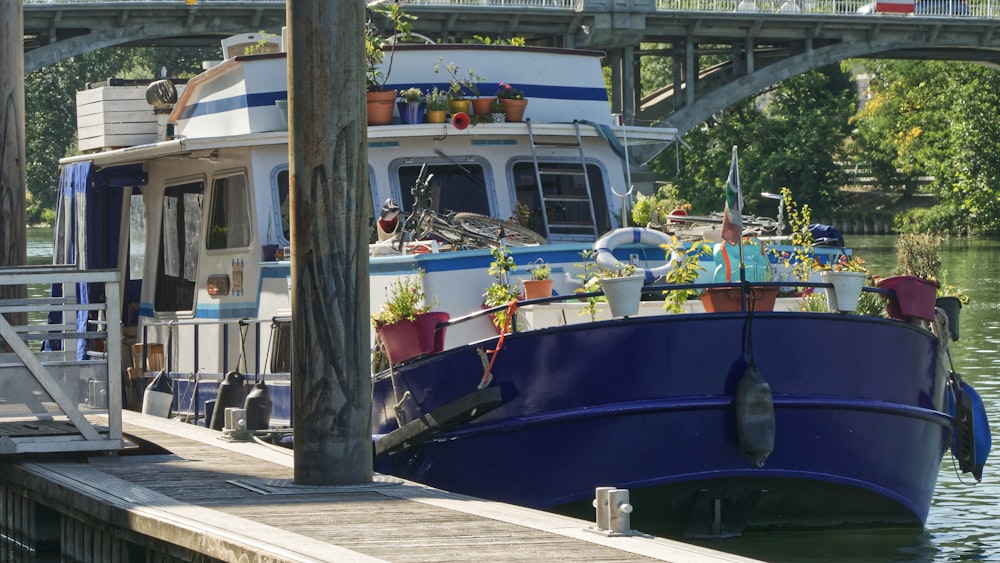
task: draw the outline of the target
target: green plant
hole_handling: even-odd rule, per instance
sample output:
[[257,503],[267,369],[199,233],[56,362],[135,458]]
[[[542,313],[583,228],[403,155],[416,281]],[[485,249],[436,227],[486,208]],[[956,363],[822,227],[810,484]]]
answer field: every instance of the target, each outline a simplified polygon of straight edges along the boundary
[[942,268],[940,249],[941,243],[940,237],[928,234],[902,233],[896,243],[897,255],[897,264],[896,273],[900,275],[912,275],[936,282],[938,284],[937,295],[956,297],[964,305],[969,304],[969,297],[963,288],[946,283],[946,273]]
[[272,42],[269,40],[276,35],[262,31],[259,31],[260,39],[255,43],[244,48],[244,55],[256,55],[278,52],[278,47]]
[[541,281],[549,279],[551,272],[551,266],[546,263],[543,259],[539,258],[532,265],[528,267],[528,272],[530,273],[533,280]]
[[[483,305],[489,308],[505,305],[518,300],[520,293],[519,287],[510,283],[508,274],[516,270],[516,265],[508,249],[504,246],[492,248],[491,253],[493,260],[489,267],[488,273],[493,276],[494,280],[492,284],[488,286],[483,296]],[[497,328],[503,329],[507,325],[508,310],[502,310],[493,314],[492,321]]]
[[606,268],[600,271],[600,277],[605,278],[620,278],[629,277],[635,274],[636,270],[636,265],[629,263],[625,264],[619,264],[614,268]]
[[800,310],[804,312],[829,312],[829,307],[825,296],[819,293],[810,292],[802,296],[800,304]]
[[791,229],[791,243],[795,249],[792,253],[785,253],[776,257],[785,267],[791,271],[796,279],[804,282],[808,281],[816,264],[813,248],[814,244],[814,239],[808,227],[811,223],[811,210],[807,203],[799,205],[792,197],[791,189],[784,187],[779,191],[785,203],[785,209],[788,223]]
[[[380,2],[369,5],[369,16],[365,26],[366,78],[368,92],[384,90],[391,71],[396,43],[401,40],[405,40],[412,36],[412,23],[417,17],[405,13],[402,9],[400,2]],[[387,37],[383,37],[375,21],[377,17],[390,22],[392,33]],[[385,57],[385,46],[389,47],[389,60],[385,72],[380,69]]]
[[426,107],[427,111],[447,111],[448,107],[448,99],[447,94],[435,87],[426,95]]
[[[686,248],[675,236],[671,236],[671,243],[660,245],[666,252],[666,256],[674,261],[674,265],[665,275],[665,282],[669,285],[683,285],[695,283],[701,273],[705,271],[701,263],[701,256],[712,255],[712,246],[706,241],[696,241]],[[668,313],[679,313],[684,311],[684,303],[690,298],[697,296],[698,291],[694,289],[667,289],[662,292],[665,296],[663,308]]]
[[388,295],[378,310],[371,317],[372,324],[377,329],[383,326],[404,320],[415,321],[416,315],[428,312],[432,306],[426,303],[426,297],[422,285],[423,270],[418,270],[418,274],[400,277],[388,285]]
[[423,98],[423,93],[420,89],[415,87],[411,87],[401,92],[401,98],[406,102],[420,102]]
[[477,98],[480,96],[479,83],[484,79],[479,76],[471,69],[466,70],[467,77],[462,76],[456,63],[451,62],[446,65],[443,64],[443,57],[439,57],[438,63],[434,67],[435,74],[440,74],[443,68],[449,76],[449,97],[453,100],[465,100],[466,94]]
[[524,99],[523,92],[506,83],[501,82],[498,87],[500,87],[496,94],[497,97],[501,99]]
[[646,195],[639,192],[636,196],[636,200],[632,207],[632,225],[643,226],[651,224],[662,224],[666,222],[670,212],[676,209],[682,210],[686,213],[691,211],[692,207],[690,203],[679,197],[677,186],[668,184],[660,187],[654,195]]
[[817,259],[813,266],[813,270],[822,271],[853,272],[869,274],[869,271],[864,260],[857,256],[849,256],[842,254],[836,258],[825,264],[821,264]]
[[[575,276],[581,280],[581,287],[575,291],[578,293],[591,293],[601,291],[600,278],[596,273],[597,265],[594,260],[597,252],[592,249],[588,249],[580,252],[583,262],[573,264],[582,271]],[[589,314],[591,321],[596,320],[597,304],[605,300],[603,296],[593,296],[585,298],[586,306],[580,311],[579,315]]]
[[504,108],[503,104],[499,98],[490,102],[489,107],[491,113],[504,113]]
[[493,38],[486,36],[474,35],[472,39],[469,43],[476,43],[490,45],[526,46],[526,42],[524,37],[512,37],[508,39],[505,39],[501,37]]

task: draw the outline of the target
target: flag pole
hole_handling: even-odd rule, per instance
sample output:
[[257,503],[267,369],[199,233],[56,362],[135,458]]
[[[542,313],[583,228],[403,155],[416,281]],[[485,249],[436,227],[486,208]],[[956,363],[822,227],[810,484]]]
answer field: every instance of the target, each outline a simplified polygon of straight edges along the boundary
[[741,184],[739,176],[737,150],[737,146],[733,145],[733,166],[735,170],[735,182],[736,186],[738,207],[737,206],[739,232],[738,233],[739,266],[741,297],[741,308],[744,313],[748,308],[747,298],[748,290],[746,275],[744,258],[743,225],[742,216],[743,202]]

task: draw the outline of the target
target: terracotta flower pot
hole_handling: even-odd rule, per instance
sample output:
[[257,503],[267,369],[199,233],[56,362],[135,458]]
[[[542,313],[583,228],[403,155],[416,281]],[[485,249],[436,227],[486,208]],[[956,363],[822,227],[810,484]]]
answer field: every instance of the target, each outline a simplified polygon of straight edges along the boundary
[[525,299],[534,299],[548,297],[552,295],[553,280],[548,279],[546,280],[523,280]]
[[501,101],[503,103],[507,122],[522,122],[528,100],[526,99],[512,99],[502,98]]
[[486,115],[491,113],[490,108],[490,104],[496,100],[496,97],[482,97],[480,98],[472,98],[472,104],[473,110],[475,115]]
[[[742,297],[740,287],[711,287],[698,296],[707,313],[722,312],[742,312]],[[752,306],[755,311],[773,311],[779,287],[773,286],[766,287],[752,287],[751,292],[748,296],[748,307]]]
[[443,312],[429,312],[416,315],[416,320],[412,321],[405,320],[382,326],[377,329],[383,343],[390,362],[395,364],[407,361],[421,355],[443,351],[444,346],[445,328],[437,329],[437,324],[448,321],[450,314]]
[[375,91],[367,93],[367,125],[386,125],[391,124],[394,111],[397,94],[397,90],[389,90],[385,91]]

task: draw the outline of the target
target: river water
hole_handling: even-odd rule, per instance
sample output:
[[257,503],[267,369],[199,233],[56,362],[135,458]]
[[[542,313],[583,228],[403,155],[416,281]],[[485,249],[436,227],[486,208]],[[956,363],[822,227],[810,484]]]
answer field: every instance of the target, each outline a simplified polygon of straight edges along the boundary
[[[706,547],[774,562],[969,562],[988,561],[1000,563],[1000,449],[996,445],[1000,430],[1000,380],[995,373],[1000,365],[1000,241],[953,239],[942,245],[942,260],[946,282],[966,289],[971,301],[961,312],[960,340],[952,345],[955,368],[980,394],[991,417],[991,428],[994,439],[993,454],[984,471],[982,483],[976,484],[968,474],[960,477],[949,454],[944,460],[926,527],[922,530],[877,529],[812,532],[751,532],[738,539],[705,542]],[[896,264],[894,236],[851,236],[847,241],[857,254],[865,259],[874,275],[891,276]],[[52,229],[32,229],[28,233],[28,263],[45,264],[51,261]],[[0,561],[15,561],[0,555]]]

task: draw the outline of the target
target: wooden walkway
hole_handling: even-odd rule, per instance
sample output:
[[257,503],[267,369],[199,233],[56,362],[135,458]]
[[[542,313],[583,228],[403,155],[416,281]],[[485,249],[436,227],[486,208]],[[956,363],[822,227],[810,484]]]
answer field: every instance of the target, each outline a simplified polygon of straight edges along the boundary
[[742,562],[751,560],[667,540],[640,535],[611,537],[594,530],[594,523],[509,505],[480,500],[378,475],[371,484],[351,487],[309,487],[293,485],[292,451],[261,444],[221,440],[219,432],[125,411],[122,428],[129,440],[157,445],[165,451],[152,455],[128,455],[69,458],[53,454],[4,458],[0,463],[1,480],[58,500],[59,513],[85,515],[180,548],[177,553],[198,553],[201,560],[242,561],[448,562],[463,561],[610,561]]

